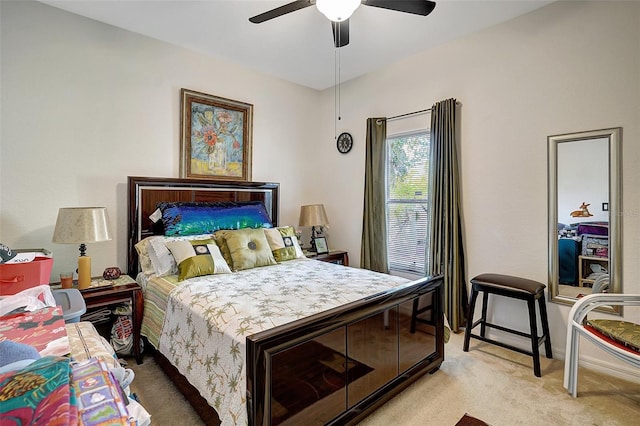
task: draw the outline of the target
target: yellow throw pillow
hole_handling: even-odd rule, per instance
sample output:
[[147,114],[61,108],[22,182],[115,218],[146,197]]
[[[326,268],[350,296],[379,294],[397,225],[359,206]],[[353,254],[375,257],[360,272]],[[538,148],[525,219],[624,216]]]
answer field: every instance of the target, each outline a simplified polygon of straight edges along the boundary
[[167,242],[166,245],[171,252],[178,266],[179,275],[178,280],[182,281],[186,279],[198,276],[231,273],[231,271],[214,240],[208,239],[209,240],[175,241]]
[[224,232],[224,238],[232,260],[234,270],[238,271],[258,267],[278,264],[274,258],[270,247],[264,232],[263,228],[254,229],[246,228],[238,230],[229,230]]

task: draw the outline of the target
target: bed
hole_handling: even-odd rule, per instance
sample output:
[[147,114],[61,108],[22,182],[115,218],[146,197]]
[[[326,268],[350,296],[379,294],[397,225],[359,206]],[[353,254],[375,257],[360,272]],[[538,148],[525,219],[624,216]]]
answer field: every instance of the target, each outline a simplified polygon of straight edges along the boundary
[[[437,371],[444,358],[444,320],[442,310],[442,277],[427,277],[415,281],[308,259],[298,253],[273,263],[179,280],[175,273],[160,277],[153,273],[145,273],[139,258],[140,246],[151,240],[171,240],[167,236],[153,237],[167,232],[151,220],[158,207],[180,203],[259,203],[267,211],[272,229],[261,233],[268,234],[276,229],[284,235],[287,225],[279,226],[279,184],[259,182],[228,182],[192,179],[128,177],[128,271],[144,287],[145,311],[142,331],[156,351],[156,359],[207,424],[239,424],[260,425],[293,424],[355,424],[424,374]],[[206,245],[212,249],[212,258],[219,259],[216,248],[207,242],[166,243],[170,246]],[[226,241],[231,248],[233,241],[227,232]],[[238,267],[235,256],[230,263]]]

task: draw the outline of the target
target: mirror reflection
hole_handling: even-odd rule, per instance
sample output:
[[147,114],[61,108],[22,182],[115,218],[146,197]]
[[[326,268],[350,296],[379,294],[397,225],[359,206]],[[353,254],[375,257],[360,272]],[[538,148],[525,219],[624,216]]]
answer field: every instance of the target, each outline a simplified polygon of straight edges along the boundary
[[617,254],[620,240],[618,211],[620,205],[618,157],[620,138],[620,128],[549,136],[549,271],[550,297],[552,301],[571,304],[578,298],[594,292],[622,292],[620,262]]

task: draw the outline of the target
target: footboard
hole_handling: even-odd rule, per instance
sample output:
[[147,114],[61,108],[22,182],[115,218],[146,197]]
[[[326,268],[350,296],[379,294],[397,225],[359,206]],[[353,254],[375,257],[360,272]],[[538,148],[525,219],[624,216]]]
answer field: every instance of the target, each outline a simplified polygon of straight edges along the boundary
[[354,424],[405,388],[423,374],[437,370],[444,359],[444,323],[442,305],[442,277],[427,277],[323,313],[253,335],[247,338],[247,406],[250,425],[303,424],[307,426],[327,424]]

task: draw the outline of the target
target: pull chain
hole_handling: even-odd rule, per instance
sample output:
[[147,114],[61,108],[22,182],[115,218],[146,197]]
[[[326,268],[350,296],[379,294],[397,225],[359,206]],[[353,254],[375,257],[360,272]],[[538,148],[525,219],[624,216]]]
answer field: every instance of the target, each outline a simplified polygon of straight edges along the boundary
[[338,120],[341,120],[341,59],[340,48],[338,48]]
[[333,138],[334,140],[338,138],[338,120],[335,119],[338,115],[338,49],[337,46],[333,53]]
[[[337,123],[341,118],[341,111],[340,106],[341,102],[341,63],[340,48],[336,47],[334,54],[334,124],[334,139],[337,139]],[[340,34],[341,34],[340,27],[341,23],[337,23],[335,27],[337,32],[336,37],[338,47],[341,45]]]

